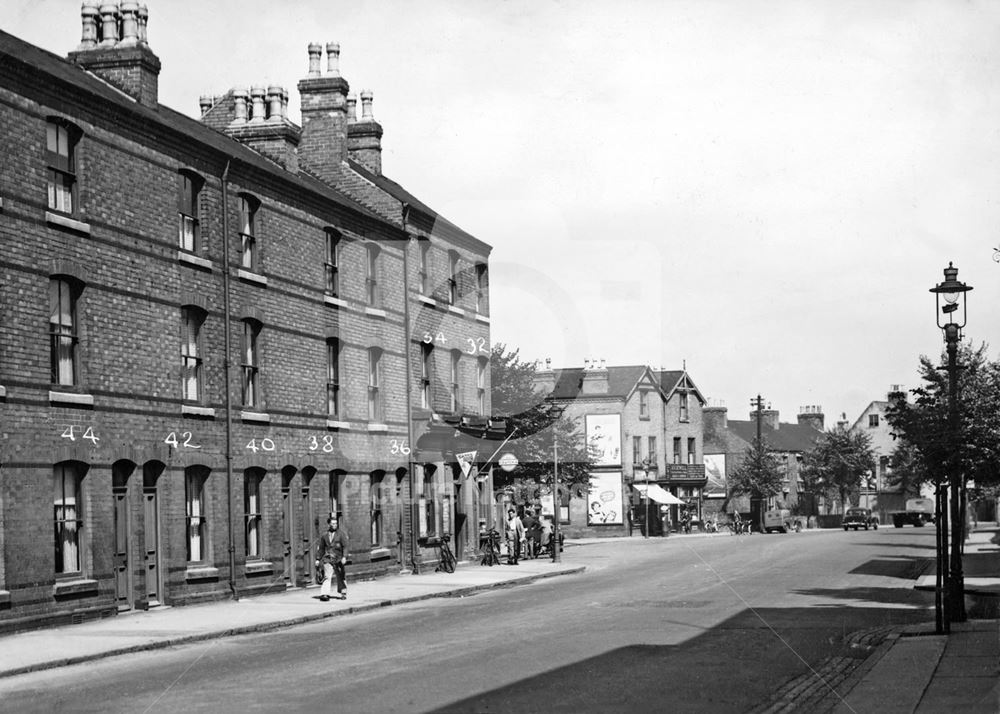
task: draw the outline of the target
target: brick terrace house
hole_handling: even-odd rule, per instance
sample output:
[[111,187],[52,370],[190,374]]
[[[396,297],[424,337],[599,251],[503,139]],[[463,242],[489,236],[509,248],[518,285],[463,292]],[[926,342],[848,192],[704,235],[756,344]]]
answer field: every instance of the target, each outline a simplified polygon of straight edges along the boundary
[[[710,406],[703,410],[705,440],[704,450],[706,467],[712,484],[706,504],[706,516],[714,516],[724,509],[730,513],[735,509],[743,513],[749,512],[749,499],[745,496],[727,500],[728,489],[727,478],[742,462],[746,451],[756,438],[758,411],[751,412],[747,421],[729,420],[726,407]],[[795,424],[780,422],[778,409],[760,409],[761,433],[767,448],[776,454],[784,476],[781,493],[774,499],[776,507],[793,509],[800,513],[813,514],[813,506],[803,492],[800,477],[803,455],[811,449],[824,428],[824,416],[819,406],[801,407]]]
[[[575,422],[587,443],[591,461],[591,485],[589,493],[573,496],[563,509],[562,522],[568,535],[577,537],[591,535],[631,535],[634,525],[644,529],[645,501],[640,493],[651,483],[697,505],[705,478],[701,460],[701,409],[703,399],[686,372],[656,371],[647,366],[605,366],[604,361],[586,360],[584,367],[538,370],[535,387],[549,400],[565,407],[565,416]],[[649,531],[658,533],[663,520],[656,520]],[[671,518],[676,522],[676,509],[674,505]],[[658,514],[660,503],[652,507]]]
[[325,71],[319,44],[308,47],[308,72],[300,82],[302,127],[287,119],[287,90],[260,85],[202,99],[200,121],[173,111],[156,100],[160,62],[146,41],[147,12],[136,3],[82,3],[82,42],[65,60],[0,31],[0,238],[5,248],[0,268],[0,631],[103,616],[134,608],[184,604],[304,585],[314,579],[312,545],[329,512],[337,512],[351,539],[349,576],[366,577],[434,560],[433,538],[453,531],[459,554],[477,546],[476,535],[463,526],[490,503],[490,483],[462,479],[448,440],[419,451],[417,441],[437,420],[483,420],[489,413],[488,245],[454,226],[381,173],[381,127],[373,118],[370,93],[361,93],[362,116],[338,67],[339,46],[327,44]]

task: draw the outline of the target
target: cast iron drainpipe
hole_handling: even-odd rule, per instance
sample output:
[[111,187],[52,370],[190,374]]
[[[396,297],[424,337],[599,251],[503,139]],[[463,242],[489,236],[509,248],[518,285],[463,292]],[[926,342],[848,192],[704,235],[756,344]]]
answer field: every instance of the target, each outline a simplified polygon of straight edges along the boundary
[[230,359],[231,339],[230,333],[231,327],[230,283],[228,209],[228,176],[231,160],[228,159],[221,178],[223,238],[224,336],[224,367],[226,426],[225,451],[227,492],[228,546],[229,568],[229,586],[234,600],[239,601],[235,580],[235,549],[233,535],[234,526],[233,519],[233,510],[232,427],[231,371]]
[[[401,215],[403,232],[406,238],[403,251],[403,258],[405,349],[406,379],[407,430],[408,442],[411,455],[416,446],[413,437],[412,408],[412,372],[410,356],[411,351],[409,274],[408,269],[408,260],[410,237],[406,230],[406,226],[410,208],[409,203],[403,202]],[[415,514],[413,460],[408,458],[407,469],[409,492],[409,510],[410,516],[408,534],[411,570],[412,574],[419,574],[419,569],[416,558],[416,541],[414,537],[414,528]]]

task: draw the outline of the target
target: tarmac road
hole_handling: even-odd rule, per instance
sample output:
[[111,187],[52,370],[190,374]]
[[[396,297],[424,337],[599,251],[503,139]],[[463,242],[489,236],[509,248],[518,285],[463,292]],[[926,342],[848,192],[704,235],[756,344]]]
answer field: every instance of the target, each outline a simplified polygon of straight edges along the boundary
[[[814,672],[812,686],[826,695],[840,673],[866,657],[881,628],[932,619],[933,595],[913,590],[913,582],[933,553],[933,532],[928,529],[883,529],[867,532],[828,531],[734,537],[727,535],[601,541],[566,549],[564,559],[587,565],[587,572],[461,598],[427,600],[263,634],[246,635],[0,679],[0,710],[22,712],[301,711],[380,712],[446,711],[451,712],[747,712],[764,705],[786,681]],[[863,630],[869,635],[844,639]]]

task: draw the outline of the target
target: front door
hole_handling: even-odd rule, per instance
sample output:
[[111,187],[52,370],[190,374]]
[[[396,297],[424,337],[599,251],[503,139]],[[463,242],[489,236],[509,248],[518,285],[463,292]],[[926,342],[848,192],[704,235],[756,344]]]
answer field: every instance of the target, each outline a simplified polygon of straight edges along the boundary
[[130,521],[130,513],[127,495],[127,486],[117,484],[117,473],[113,490],[114,518],[113,566],[115,577],[115,601],[119,612],[132,610],[133,577],[130,562],[129,535],[132,531]]
[[310,489],[309,484],[304,482],[301,492],[301,508],[303,523],[301,535],[302,565],[302,572],[305,582],[302,584],[307,585],[314,580],[315,574],[312,539],[313,519],[313,510],[310,497]]
[[293,501],[290,486],[291,477],[283,476],[281,492],[283,527],[283,575],[286,587],[291,587],[295,585],[296,566],[293,551],[294,535],[293,510]]
[[159,559],[158,538],[159,531],[158,518],[158,501],[156,485],[144,487],[143,493],[144,515],[144,544],[145,586],[147,603],[151,606],[160,604],[161,594],[161,579]]

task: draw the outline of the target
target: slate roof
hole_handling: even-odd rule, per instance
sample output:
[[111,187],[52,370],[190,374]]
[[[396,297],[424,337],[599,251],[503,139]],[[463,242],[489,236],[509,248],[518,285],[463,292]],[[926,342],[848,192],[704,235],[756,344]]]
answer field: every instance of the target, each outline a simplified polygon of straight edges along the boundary
[[150,124],[154,129],[182,136],[226,157],[230,157],[249,167],[277,177],[324,199],[383,223],[388,223],[387,219],[355,202],[329,185],[303,172],[292,173],[245,145],[206,125],[199,121],[161,104],[154,109],[141,104],[94,74],[69,61],[0,30],[0,67],[7,66],[16,74],[23,66],[51,77],[55,88],[71,88],[96,97],[114,106],[115,110]]
[[[588,397],[617,397],[625,400],[631,393],[645,371],[649,369],[646,365],[637,365],[633,366],[613,366],[607,367],[608,377],[608,394],[592,395],[584,395]],[[579,367],[554,370],[555,376],[555,386],[550,396],[554,399],[572,399],[583,396],[581,392],[585,369]]]
[[[780,428],[774,429],[764,423],[761,430],[762,436],[768,448],[773,451],[784,452],[805,452],[811,450],[817,438],[821,436],[822,432],[810,426],[790,423],[780,423]],[[748,444],[756,438],[757,420],[742,421],[729,419],[728,424],[728,431]]]

